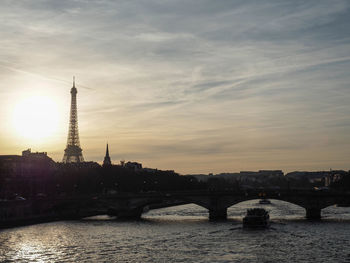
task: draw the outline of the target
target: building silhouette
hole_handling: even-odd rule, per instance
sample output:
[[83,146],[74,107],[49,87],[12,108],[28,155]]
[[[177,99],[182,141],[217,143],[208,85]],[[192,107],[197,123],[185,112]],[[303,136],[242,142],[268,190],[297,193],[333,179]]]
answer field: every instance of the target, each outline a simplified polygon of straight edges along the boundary
[[71,101],[70,116],[69,129],[66,149],[64,150],[63,163],[77,163],[84,162],[83,156],[82,154],[82,150],[80,146],[79,136],[78,129],[77,103],[76,97],[77,93],[77,90],[75,86],[75,79],[73,76],[73,86],[70,91],[71,95]]
[[22,155],[0,155],[0,175],[7,178],[38,178],[49,173],[55,169],[56,165],[54,161],[49,157],[47,156],[47,152],[31,152],[31,148],[26,150],[22,151]]
[[106,154],[104,158],[103,165],[104,167],[109,166],[111,166],[112,165],[111,160],[109,155],[109,151],[108,144],[107,142],[106,150]]

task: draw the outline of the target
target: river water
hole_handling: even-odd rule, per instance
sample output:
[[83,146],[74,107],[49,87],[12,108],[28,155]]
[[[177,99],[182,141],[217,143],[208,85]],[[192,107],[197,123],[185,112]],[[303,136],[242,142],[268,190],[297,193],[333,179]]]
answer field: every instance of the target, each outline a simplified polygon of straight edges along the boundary
[[[275,200],[269,205],[258,205],[256,200],[239,203],[228,210],[229,219],[224,222],[208,222],[207,210],[195,205],[188,205],[150,211],[142,216],[142,221],[117,221],[107,216],[100,216],[78,221],[61,221],[0,230],[0,262],[153,262],[331,262],[350,262],[350,208],[330,207],[322,211],[323,221],[310,222],[304,219],[305,210],[292,204]],[[242,229],[242,218],[249,207],[263,207],[270,211],[271,228],[266,230],[250,230]]]

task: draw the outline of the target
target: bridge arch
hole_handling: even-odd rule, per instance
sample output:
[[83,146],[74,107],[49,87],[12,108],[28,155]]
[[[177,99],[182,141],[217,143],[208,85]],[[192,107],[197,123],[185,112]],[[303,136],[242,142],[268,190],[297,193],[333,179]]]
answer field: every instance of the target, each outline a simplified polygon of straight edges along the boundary
[[176,218],[181,219],[179,218],[201,219],[208,218],[208,210],[205,208],[194,203],[185,203],[187,204],[182,204],[174,205],[166,207],[150,209],[151,210],[146,213],[142,214],[142,217],[147,218],[161,218],[164,216],[168,218]]
[[263,208],[269,211],[273,216],[277,216],[279,219],[282,215],[289,217],[303,217],[305,214],[305,208],[299,205],[298,205],[282,200],[270,198],[271,204],[259,204],[260,199],[251,199],[240,202],[228,207],[228,215],[235,216],[242,216],[246,214],[246,210],[250,208],[257,207]]
[[184,197],[186,198],[174,198],[176,199],[170,198],[166,198],[163,200],[154,199],[153,201],[152,199],[139,203],[137,209],[143,212],[147,212],[149,210],[162,209],[181,206],[184,205],[188,205],[190,204],[195,205],[202,208],[207,209],[206,203],[197,201],[198,200],[194,200]]
[[[332,199],[326,199],[322,200],[310,198],[311,199],[304,200],[294,196],[290,197],[291,196],[275,196],[271,198],[267,198],[270,200],[277,200],[277,201],[286,203],[305,209],[306,214],[306,218],[311,219],[320,219],[321,217],[321,210],[325,208],[333,205],[336,204],[336,201]],[[247,196],[243,199],[245,200],[238,201],[229,206],[228,207],[228,208],[243,202],[256,200],[260,200],[262,198],[251,197]]]
[[[302,205],[292,202],[281,199],[273,198],[268,198],[268,200],[270,200],[272,204],[273,205],[275,201],[281,202],[285,204],[292,205],[301,209],[306,209]],[[258,202],[262,199],[260,198],[258,198],[254,197],[256,198],[251,198],[243,200],[236,202],[226,208],[231,208],[240,204],[247,202],[256,201],[256,205],[260,205],[259,204]]]

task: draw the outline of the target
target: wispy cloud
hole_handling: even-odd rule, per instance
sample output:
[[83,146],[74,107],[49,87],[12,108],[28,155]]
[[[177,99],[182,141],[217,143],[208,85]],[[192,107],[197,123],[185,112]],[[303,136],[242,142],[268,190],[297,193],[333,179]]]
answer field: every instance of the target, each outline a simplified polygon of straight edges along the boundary
[[[100,154],[99,147],[103,148],[107,137],[115,157],[137,159],[157,168],[175,169],[181,172],[236,170],[261,168],[308,169],[324,169],[335,163],[341,168],[350,169],[346,161],[334,161],[336,155],[341,160],[350,155],[350,117],[349,98],[350,30],[349,1],[342,0],[292,1],[174,1],[114,1],[104,0],[40,1],[5,1],[0,11],[0,77],[0,93],[10,87],[15,95],[27,86],[33,78],[38,83],[53,90],[57,99],[68,101],[72,75],[77,75],[79,118],[84,155],[94,158]],[[60,136],[63,151],[66,133]],[[7,107],[6,99],[2,97],[2,108]],[[6,135],[0,133],[0,141],[2,142]],[[56,154],[57,144],[52,151],[56,159]]]

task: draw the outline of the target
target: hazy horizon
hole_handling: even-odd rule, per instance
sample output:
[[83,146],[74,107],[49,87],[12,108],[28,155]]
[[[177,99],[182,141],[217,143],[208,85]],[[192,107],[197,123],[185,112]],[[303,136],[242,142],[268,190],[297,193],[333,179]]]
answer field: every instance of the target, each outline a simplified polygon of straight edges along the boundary
[[350,73],[350,2],[345,0],[317,1],[149,1],[43,1],[3,1],[0,13],[0,77],[0,120],[3,124],[0,133],[0,154],[21,154],[22,150],[44,151],[56,161],[61,161],[67,140],[72,76],[76,77],[79,131],[84,160],[102,162],[107,141],[112,162],[117,163],[121,160],[141,162],[145,167],[174,170],[182,174],[236,172],[248,170],[278,169],[288,172],[296,170],[309,170],[350,169]]

